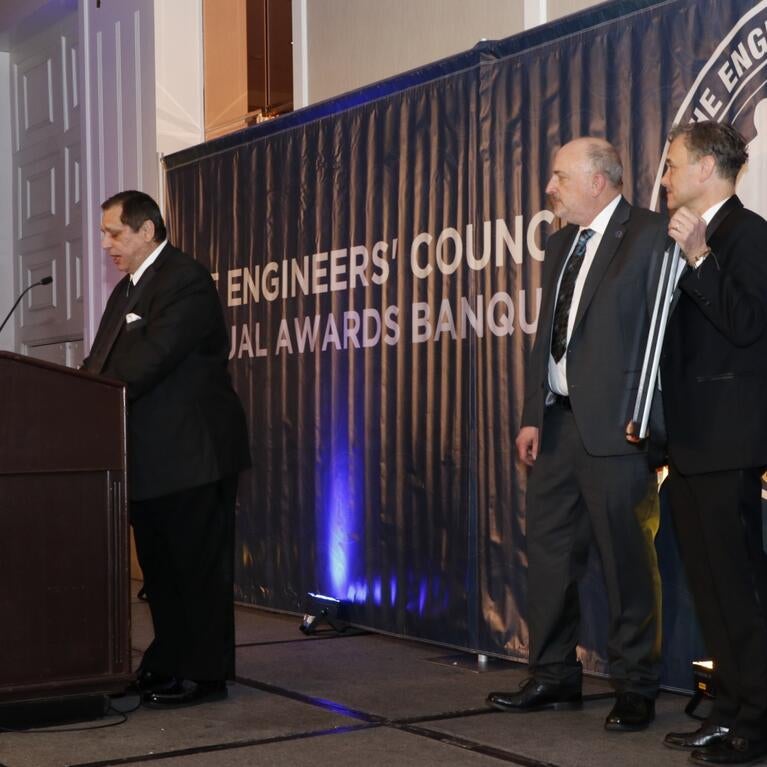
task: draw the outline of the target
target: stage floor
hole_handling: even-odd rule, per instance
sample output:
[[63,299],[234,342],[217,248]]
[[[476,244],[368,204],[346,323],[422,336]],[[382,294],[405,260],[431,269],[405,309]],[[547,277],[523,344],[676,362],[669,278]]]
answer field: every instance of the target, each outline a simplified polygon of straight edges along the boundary
[[[512,715],[490,710],[483,701],[490,690],[514,690],[525,677],[525,667],[510,663],[492,664],[487,672],[437,661],[452,653],[430,645],[373,635],[304,637],[295,618],[247,608],[237,608],[237,682],[230,686],[228,700],[171,712],[140,708],[123,719],[113,715],[99,722],[51,732],[0,733],[0,767],[96,767],[155,764],[159,767],[243,767],[253,765],[331,765],[338,767],[419,765],[425,767],[514,765],[568,767],[661,767],[687,764],[687,753],[668,750],[660,742],[668,730],[694,729],[696,723],[682,713],[688,698],[663,692],[658,700],[656,723],[642,733],[606,733],[601,725],[612,704],[607,683],[588,678],[584,692],[595,697],[578,712]],[[133,599],[134,665],[151,636],[151,626],[146,605]],[[131,699],[116,700],[116,706],[129,707]]]

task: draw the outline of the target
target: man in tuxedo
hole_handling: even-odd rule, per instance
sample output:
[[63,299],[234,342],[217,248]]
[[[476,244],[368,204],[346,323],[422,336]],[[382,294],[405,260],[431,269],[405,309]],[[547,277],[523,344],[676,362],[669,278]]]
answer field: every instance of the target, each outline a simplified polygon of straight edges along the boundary
[[536,337],[527,368],[523,414],[516,446],[520,459],[530,468],[527,489],[528,612],[530,677],[518,693],[491,693],[487,700],[496,707],[513,713],[581,707],[581,666],[576,656],[579,623],[578,580],[584,571],[591,541],[597,545],[606,582],[610,625],[608,648],[611,678],[617,689],[616,701],[604,724],[609,731],[645,729],[653,718],[659,671],[659,579],[653,541],[658,522],[657,486],[643,447],[626,441],[625,431],[634,404],[660,260],[666,240],[665,221],[659,214],[631,206],[622,196],[622,165],[616,150],[605,140],[581,137],[563,146],[554,157],[553,174],[546,188],[556,214],[568,224],[547,239],[542,280],[543,297]]
[[673,129],[663,181],[670,211],[669,235],[679,243],[686,262],[672,306],[661,356],[660,379],[667,432],[669,465],[668,491],[679,547],[707,648],[715,663],[716,699],[710,717],[694,732],[668,734],[664,742],[670,747],[692,749],[692,760],[703,764],[744,764],[767,754],[767,559],[763,550],[761,512],[761,475],[767,459],[767,221],[745,208],[735,194],[736,176],[748,158],[744,139],[727,124],[700,122]]
[[85,368],[125,382],[128,402],[128,458],[130,515],[154,627],[155,638],[145,653],[136,680],[146,704],[156,707],[185,706],[226,697],[226,681],[234,675],[233,563],[234,551],[234,518],[238,473],[250,464],[244,412],[227,374],[228,338],[219,298],[210,273],[200,264],[168,243],[164,222],[156,202],[144,193],[126,190],[102,203],[102,246],[124,276],[110,295]]

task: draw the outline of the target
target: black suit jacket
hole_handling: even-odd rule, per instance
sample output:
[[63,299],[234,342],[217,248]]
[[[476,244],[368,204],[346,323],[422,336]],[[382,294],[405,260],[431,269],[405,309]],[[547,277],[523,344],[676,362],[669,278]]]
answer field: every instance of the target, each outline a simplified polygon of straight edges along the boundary
[[[166,245],[127,299],[128,276],[120,280],[110,296],[85,368],[121,380],[127,385],[129,494],[133,501],[154,498],[215,481],[249,466],[249,450],[244,412],[227,373],[229,344],[220,301],[210,273],[200,264],[171,245]],[[139,317],[130,323],[125,319],[128,314]]]
[[707,241],[712,252],[697,270],[686,269],[678,284],[678,297],[668,322],[661,361],[661,384],[670,459],[682,474],[692,474],[762,466],[767,465],[767,222],[758,215],[744,208],[740,200],[733,195],[720,209],[707,228]]
[[[590,454],[599,456],[632,454],[645,449],[625,441],[625,427],[631,417],[637,392],[644,350],[655,294],[659,269],[666,241],[666,220],[657,213],[631,206],[625,199],[621,199],[602,238],[585,282],[567,352],[567,380],[572,410],[585,448]],[[559,276],[579,228],[571,223],[551,236],[546,245],[542,284],[542,302],[536,338],[526,372],[525,401],[521,426],[542,427],[545,401],[549,389],[548,369],[553,318]]]

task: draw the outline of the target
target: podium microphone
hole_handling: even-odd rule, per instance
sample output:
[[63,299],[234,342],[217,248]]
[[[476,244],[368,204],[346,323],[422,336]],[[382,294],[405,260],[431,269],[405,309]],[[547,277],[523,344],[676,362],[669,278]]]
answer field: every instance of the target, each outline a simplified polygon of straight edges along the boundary
[[16,300],[0,326],[0,333],[2,331],[18,305],[26,293],[36,286],[47,285],[53,282],[53,276],[45,276],[37,282],[33,283],[23,290]]

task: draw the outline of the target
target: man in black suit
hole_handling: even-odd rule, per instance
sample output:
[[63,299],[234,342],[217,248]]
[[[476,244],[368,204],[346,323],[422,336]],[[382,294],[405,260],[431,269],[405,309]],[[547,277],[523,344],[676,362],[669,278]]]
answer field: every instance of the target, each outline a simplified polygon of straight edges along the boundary
[[136,681],[146,703],[155,707],[186,706],[227,696],[226,680],[234,676],[233,560],[234,554],[234,518],[238,473],[250,463],[244,412],[227,374],[228,338],[219,298],[210,273],[200,264],[168,243],[161,213],[151,196],[127,190],[102,203],[102,246],[125,277],[114,287],[84,368],[125,382],[128,402],[128,457],[130,516],[156,635],[142,661]]
[[520,712],[581,707],[581,667],[576,655],[579,622],[578,579],[584,570],[590,543],[595,543],[601,559],[608,595],[610,630],[608,648],[611,677],[619,694],[604,724],[608,730],[637,730],[647,727],[654,716],[659,656],[659,581],[653,538],[658,522],[657,487],[643,448],[626,440],[625,432],[636,393],[658,269],[666,238],[665,220],[655,213],[631,206],[621,195],[622,165],[615,149],[605,140],[581,137],[561,148],[555,156],[553,174],[546,189],[557,215],[568,224],[547,240],[542,280],[543,297],[536,338],[527,369],[523,415],[516,445],[520,459],[530,467],[527,491],[528,607],[530,677],[519,693],[490,693],[489,702],[502,710]]
[[667,734],[665,744],[673,748],[691,748],[693,761],[705,764],[743,764],[767,754],[767,562],[762,544],[760,476],[767,461],[767,221],[744,207],[735,194],[736,176],[747,159],[745,140],[727,124],[700,122],[673,129],[663,179],[670,211],[669,234],[679,243],[687,263],[681,275],[666,332],[661,360],[660,379],[667,432],[669,463],[668,492],[680,550],[706,644],[715,664],[716,700],[710,716],[697,731]]

